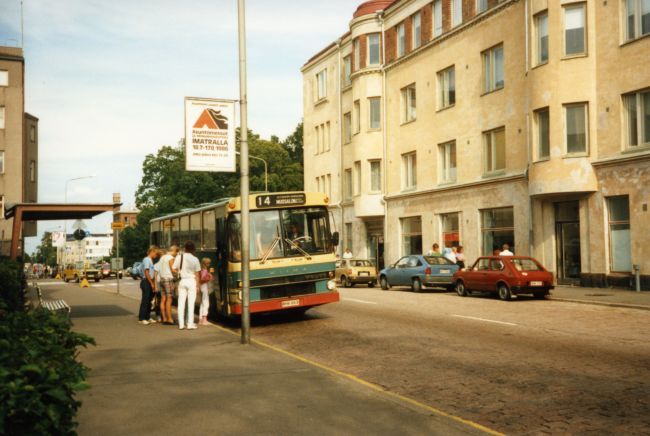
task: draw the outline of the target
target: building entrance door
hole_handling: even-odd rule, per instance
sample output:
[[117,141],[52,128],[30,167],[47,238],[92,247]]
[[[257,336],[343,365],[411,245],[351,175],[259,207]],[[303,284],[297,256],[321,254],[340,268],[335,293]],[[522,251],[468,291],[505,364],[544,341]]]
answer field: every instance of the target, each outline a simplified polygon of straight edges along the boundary
[[383,258],[384,246],[383,237],[379,235],[368,235],[368,259],[374,263],[378,270],[384,269],[384,262]]
[[557,265],[557,275],[558,283],[574,283],[580,280],[581,267],[580,238],[579,201],[573,201],[569,202],[555,203],[556,229]]

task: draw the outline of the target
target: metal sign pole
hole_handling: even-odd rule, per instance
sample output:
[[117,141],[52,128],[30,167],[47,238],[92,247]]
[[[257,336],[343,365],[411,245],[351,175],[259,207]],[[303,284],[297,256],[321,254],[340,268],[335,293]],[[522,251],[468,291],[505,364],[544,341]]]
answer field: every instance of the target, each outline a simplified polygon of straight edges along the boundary
[[245,22],[245,0],[238,0],[239,65],[240,93],[240,163],[241,203],[241,251],[242,297],[241,334],[241,344],[250,344],[250,263],[249,240],[250,236],[249,221],[249,164],[247,132],[247,88]]
[[[120,295],[120,267],[116,268],[116,273],[117,291],[117,295]],[[119,229],[115,229],[116,235],[116,258],[119,259]]]

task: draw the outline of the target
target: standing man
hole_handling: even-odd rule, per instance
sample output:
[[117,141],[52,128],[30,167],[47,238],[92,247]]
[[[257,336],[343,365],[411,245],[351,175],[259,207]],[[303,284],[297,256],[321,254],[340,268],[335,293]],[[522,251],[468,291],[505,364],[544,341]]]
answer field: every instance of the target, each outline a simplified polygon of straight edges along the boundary
[[[194,321],[195,302],[197,295],[197,291],[200,287],[200,273],[201,267],[200,262],[195,255],[195,244],[191,241],[187,241],[184,246],[184,252],[176,256],[173,265],[173,271],[180,273],[180,281],[178,287],[178,322],[180,330],[186,329],[196,329],[197,327]],[[186,322],[186,304],[187,306],[187,325]]]
[[344,253],[343,255],[343,259],[351,259],[353,258],[353,254],[350,248],[346,248]]
[[512,256],[515,254],[509,250],[509,244],[505,243],[502,247],[502,251],[498,254],[501,256]]
[[167,253],[163,256],[159,262],[160,266],[161,301],[161,311],[163,323],[165,325],[173,325],[174,323],[171,309],[175,284],[174,276],[172,272],[172,267],[179,248],[175,245],[172,245]]
[[147,255],[143,260],[142,269],[143,267],[143,277],[140,283],[140,288],[142,292],[142,297],[139,312],[139,324],[146,325],[157,322],[150,318],[152,293],[156,288],[154,277],[154,260],[157,255],[157,247],[151,246],[148,250]]

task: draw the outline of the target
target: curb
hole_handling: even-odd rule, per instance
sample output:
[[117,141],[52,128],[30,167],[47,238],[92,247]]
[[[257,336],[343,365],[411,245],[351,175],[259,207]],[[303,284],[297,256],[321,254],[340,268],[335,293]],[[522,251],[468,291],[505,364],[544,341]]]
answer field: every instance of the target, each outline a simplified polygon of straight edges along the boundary
[[562,298],[558,298],[551,295],[549,298],[550,301],[557,301],[574,303],[581,304],[594,305],[625,308],[650,311],[650,306],[646,305],[640,305],[621,303],[617,303],[603,302],[591,300],[585,300]]

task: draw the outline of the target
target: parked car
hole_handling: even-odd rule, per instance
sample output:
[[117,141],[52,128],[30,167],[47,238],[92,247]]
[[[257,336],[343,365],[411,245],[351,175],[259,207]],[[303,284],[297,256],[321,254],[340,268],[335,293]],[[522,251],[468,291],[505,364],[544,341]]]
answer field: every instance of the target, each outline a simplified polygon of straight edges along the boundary
[[456,292],[461,296],[467,296],[473,291],[497,293],[500,299],[506,301],[511,299],[513,295],[522,294],[532,294],[535,298],[544,299],[554,287],[553,274],[544,268],[542,264],[533,258],[521,256],[485,256],[477,259],[472,267],[454,274],[454,281]]
[[94,280],[95,282],[99,282],[101,278],[101,274],[99,270],[95,268],[91,267],[86,267],[82,264],[77,265],[73,264],[67,264],[64,268],[62,276],[63,281],[67,282],[73,280],[78,283],[84,278],[88,280]]
[[135,280],[141,279],[141,278],[137,273],[139,270],[142,263],[142,262],[137,261],[139,262],[133,262],[135,263],[131,267],[127,269],[128,274]]
[[370,287],[374,287],[377,282],[377,271],[374,265],[371,261],[363,259],[343,259],[336,262],[335,279],[346,287],[352,287],[356,284],[366,284]]
[[453,289],[453,275],[460,268],[456,264],[441,256],[408,255],[401,258],[394,264],[380,271],[379,276],[380,285],[383,290],[387,290],[392,286],[411,286],[412,291],[419,292],[425,287],[443,287],[449,289]]
[[114,270],[111,268],[111,264],[107,262],[101,262],[97,264],[97,269],[99,269],[101,273],[102,278],[104,279],[112,277],[117,277],[119,273],[119,278],[122,278],[122,271],[118,271]]

